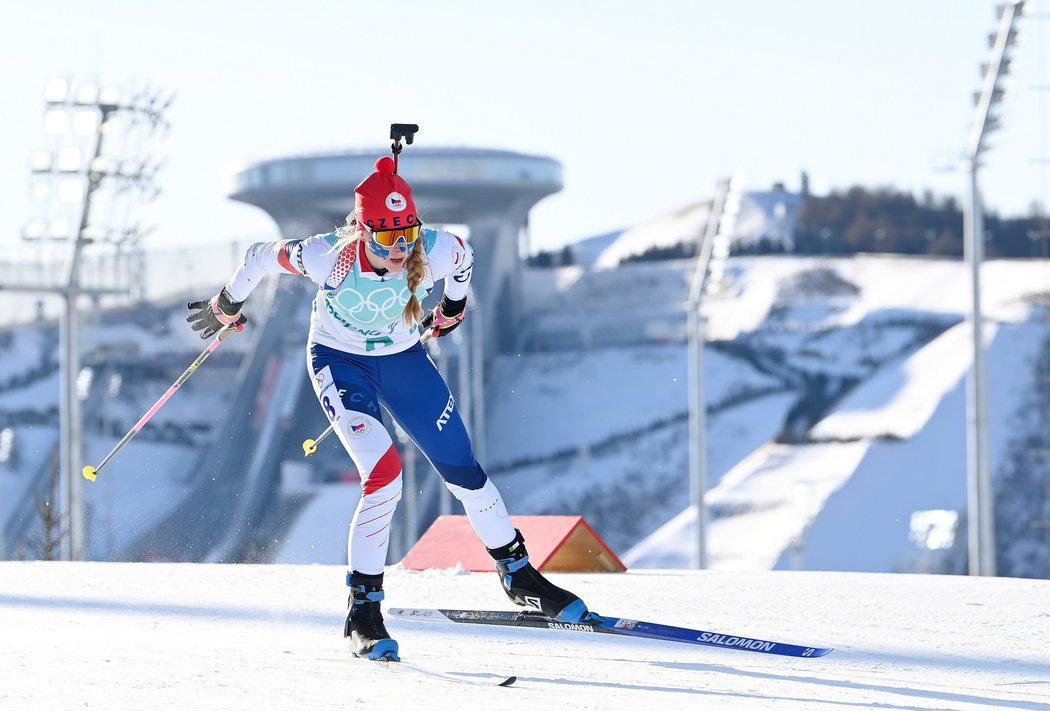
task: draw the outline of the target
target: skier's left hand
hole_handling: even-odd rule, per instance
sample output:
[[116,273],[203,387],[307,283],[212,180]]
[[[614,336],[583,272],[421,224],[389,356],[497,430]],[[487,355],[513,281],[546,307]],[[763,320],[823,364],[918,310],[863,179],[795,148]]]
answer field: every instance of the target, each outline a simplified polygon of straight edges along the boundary
[[443,297],[440,303],[422,319],[421,325],[424,330],[432,330],[432,337],[443,337],[458,327],[465,317],[466,298],[456,301],[449,300]]
[[239,312],[244,302],[234,302],[224,287],[219,294],[206,301],[188,302],[187,307],[194,311],[186,319],[194,331],[199,331],[202,339],[208,339],[227,326],[233,326],[236,331],[240,332],[247,321],[246,317]]

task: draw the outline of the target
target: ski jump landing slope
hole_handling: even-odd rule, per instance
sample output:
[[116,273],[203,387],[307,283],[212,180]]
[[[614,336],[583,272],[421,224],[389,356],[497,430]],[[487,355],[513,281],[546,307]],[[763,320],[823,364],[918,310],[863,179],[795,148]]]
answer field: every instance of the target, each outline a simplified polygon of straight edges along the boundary
[[[500,708],[617,709],[970,709],[1050,709],[1050,581],[937,576],[764,571],[650,571],[622,574],[555,574],[555,582],[580,593],[597,612],[780,641],[835,646],[831,655],[818,659],[775,657],[748,652],[562,631],[516,630],[393,620],[387,624],[409,662],[479,678],[487,674],[516,674],[519,682],[511,688],[469,686],[391,672],[371,662],[350,659],[341,636],[346,598],[342,566],[0,562],[0,709],[247,709],[487,709]],[[511,609],[493,573],[411,572],[393,568],[386,573],[387,604],[394,606]]]

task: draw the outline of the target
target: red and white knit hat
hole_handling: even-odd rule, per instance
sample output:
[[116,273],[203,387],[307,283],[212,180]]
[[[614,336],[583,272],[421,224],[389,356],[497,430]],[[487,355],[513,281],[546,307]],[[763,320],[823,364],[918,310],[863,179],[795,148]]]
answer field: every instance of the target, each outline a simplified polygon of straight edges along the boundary
[[394,162],[391,157],[385,156],[378,159],[375,164],[375,171],[355,187],[355,208],[357,221],[374,230],[402,229],[418,224],[418,220],[410,186],[406,181],[394,172]]

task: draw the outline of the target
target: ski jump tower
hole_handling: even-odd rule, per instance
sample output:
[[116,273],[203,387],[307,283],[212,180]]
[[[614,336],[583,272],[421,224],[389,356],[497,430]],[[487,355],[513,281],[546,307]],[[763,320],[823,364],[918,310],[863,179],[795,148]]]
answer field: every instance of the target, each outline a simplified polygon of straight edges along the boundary
[[[530,208],[544,197],[562,188],[562,165],[550,158],[489,149],[407,147],[400,157],[399,172],[411,185],[421,221],[431,225],[466,225],[476,258],[472,282],[477,310],[471,318],[480,318],[486,353],[511,352],[522,307],[521,266],[519,244]],[[251,164],[233,175],[229,198],[262,208],[275,220],[283,237],[294,238],[330,231],[341,225],[354,206],[354,187],[372,172],[375,160],[390,150],[379,148],[271,159]]]

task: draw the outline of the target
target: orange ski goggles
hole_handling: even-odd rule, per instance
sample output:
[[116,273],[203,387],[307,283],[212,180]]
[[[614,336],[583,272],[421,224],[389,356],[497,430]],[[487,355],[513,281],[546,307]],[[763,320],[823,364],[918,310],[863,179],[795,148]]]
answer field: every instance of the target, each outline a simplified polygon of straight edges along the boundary
[[388,248],[394,246],[398,241],[403,239],[406,245],[411,245],[416,242],[420,234],[421,225],[417,224],[403,229],[381,230],[369,230],[372,239],[377,245]]

